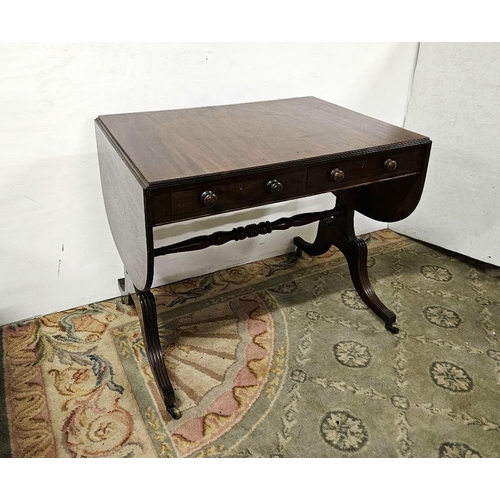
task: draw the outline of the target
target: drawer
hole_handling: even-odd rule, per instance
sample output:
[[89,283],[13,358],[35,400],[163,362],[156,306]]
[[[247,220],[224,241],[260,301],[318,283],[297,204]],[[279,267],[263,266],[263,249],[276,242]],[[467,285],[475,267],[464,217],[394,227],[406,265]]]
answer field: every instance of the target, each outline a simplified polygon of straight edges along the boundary
[[301,170],[293,172],[271,172],[267,174],[260,173],[255,176],[248,176],[237,181],[217,181],[205,182],[192,188],[171,192],[171,212],[173,219],[181,216],[196,215],[206,213],[216,213],[234,208],[280,201],[299,196],[304,193],[306,182],[306,170]]
[[307,186],[308,192],[317,192],[333,190],[379,180],[383,180],[402,175],[420,171],[423,167],[424,159],[424,148],[420,146],[412,148],[396,150],[329,162],[311,167],[308,171]]

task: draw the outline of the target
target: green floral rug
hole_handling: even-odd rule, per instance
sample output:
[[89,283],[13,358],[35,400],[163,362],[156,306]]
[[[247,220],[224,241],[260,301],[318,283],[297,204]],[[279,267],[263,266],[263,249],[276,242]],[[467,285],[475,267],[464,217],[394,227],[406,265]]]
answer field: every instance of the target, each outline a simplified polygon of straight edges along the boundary
[[184,417],[173,421],[163,407],[148,364],[135,310],[115,299],[33,319],[3,327],[0,397],[0,455],[19,457],[500,457],[500,270],[438,250],[385,230],[368,235],[370,277],[379,297],[398,314],[399,334],[389,334],[381,321],[363,304],[354,290],[343,256],[333,249],[321,257],[286,255],[155,288],[165,358]]

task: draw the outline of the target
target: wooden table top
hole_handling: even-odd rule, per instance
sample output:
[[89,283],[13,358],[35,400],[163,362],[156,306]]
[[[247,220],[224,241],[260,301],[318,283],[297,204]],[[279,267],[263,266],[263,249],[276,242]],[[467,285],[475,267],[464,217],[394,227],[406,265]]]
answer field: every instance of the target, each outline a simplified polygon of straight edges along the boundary
[[237,171],[251,171],[271,166],[305,163],[313,159],[334,157],[339,154],[362,150],[376,149],[400,143],[422,142],[426,137],[313,97],[296,98],[220,106],[99,116],[97,122],[114,140],[115,146],[123,156],[127,157],[131,167],[147,185],[175,183],[181,179],[220,175]]

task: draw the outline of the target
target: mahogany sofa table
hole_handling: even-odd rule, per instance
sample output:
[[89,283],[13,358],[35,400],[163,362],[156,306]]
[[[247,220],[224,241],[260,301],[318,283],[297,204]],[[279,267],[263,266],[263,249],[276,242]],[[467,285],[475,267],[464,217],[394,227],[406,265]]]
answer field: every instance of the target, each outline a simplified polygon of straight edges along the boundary
[[[429,138],[357,113],[313,97],[297,98],[223,106],[99,116],[95,121],[101,179],[106,211],[113,237],[125,268],[125,276],[119,283],[123,300],[133,300],[138,312],[150,364],[167,409],[173,418],[181,417],[160,347],[155,299],[150,290],[153,280],[154,258],[166,254],[195,250],[319,221],[316,239],[312,244],[298,238],[294,239],[298,254],[321,255],[334,245],[346,256],[355,289],[370,309],[384,321],[387,329],[394,333],[396,316],[378,298],[368,280],[366,243],[354,235],[354,210],[384,223],[406,218],[417,206],[423,189],[431,145]],[[165,247],[154,248],[152,227],[302,197],[315,195],[330,191],[336,195],[336,207],[323,212],[302,214],[188,239]]]

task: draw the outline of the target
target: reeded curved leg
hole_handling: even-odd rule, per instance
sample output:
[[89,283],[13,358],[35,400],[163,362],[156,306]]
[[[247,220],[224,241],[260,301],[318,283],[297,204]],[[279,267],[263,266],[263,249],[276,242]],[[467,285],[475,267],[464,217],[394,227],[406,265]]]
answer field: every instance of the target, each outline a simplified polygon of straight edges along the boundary
[[344,255],[347,261],[354,286],[364,303],[378,316],[385,322],[386,329],[393,333],[397,333],[398,329],[394,324],[397,316],[383,304],[376,294],[369,280],[367,268],[367,247],[364,240],[356,238],[354,230],[354,212],[355,190],[346,190],[337,194],[337,207],[344,207],[344,214],[320,221],[318,233],[313,244],[309,244],[300,238],[295,238],[294,242],[300,250],[304,251],[310,255],[319,255],[326,252],[332,245],[336,246]]
[[125,270],[125,277],[118,280],[123,303],[129,305],[135,305],[139,318],[141,329],[145,343],[147,356],[158,387],[162,395],[163,400],[167,410],[174,419],[181,418],[181,413],[175,404],[175,394],[172,385],[170,381],[161,349],[157,320],[156,304],[153,294],[149,290],[141,292],[135,289],[127,272]]
[[156,307],[155,299],[150,290],[140,292],[137,289],[132,296],[139,316],[141,327],[146,346],[147,356],[158,387],[159,387],[165,405],[167,410],[174,419],[181,418],[181,413],[175,404],[175,394],[167,372],[161,348],[158,330]]
[[367,269],[367,246],[365,241],[357,238],[349,240],[343,232],[337,228],[332,228],[333,243],[344,255],[347,261],[354,286],[361,298],[367,306],[385,322],[386,329],[393,333],[397,333],[398,329],[394,324],[396,320],[396,315],[383,304],[376,294],[369,280]]

